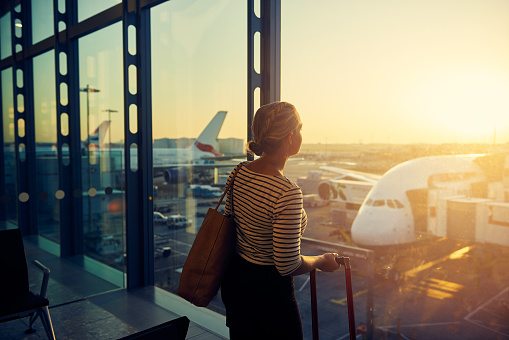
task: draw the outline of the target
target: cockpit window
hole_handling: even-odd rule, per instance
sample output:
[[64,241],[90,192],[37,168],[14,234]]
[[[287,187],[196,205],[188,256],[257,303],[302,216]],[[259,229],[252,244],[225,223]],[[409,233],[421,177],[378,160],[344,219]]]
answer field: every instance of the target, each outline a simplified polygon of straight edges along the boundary
[[385,205],[385,201],[383,200],[375,200],[373,204],[373,206],[378,207],[383,206]]
[[371,206],[373,201],[371,200],[373,199],[368,199],[365,204],[368,206]]
[[393,201],[391,200],[387,200],[387,206],[390,208],[395,209],[396,207]]
[[400,209],[404,207],[404,205],[397,200],[394,200],[395,203],[397,207],[398,208]]

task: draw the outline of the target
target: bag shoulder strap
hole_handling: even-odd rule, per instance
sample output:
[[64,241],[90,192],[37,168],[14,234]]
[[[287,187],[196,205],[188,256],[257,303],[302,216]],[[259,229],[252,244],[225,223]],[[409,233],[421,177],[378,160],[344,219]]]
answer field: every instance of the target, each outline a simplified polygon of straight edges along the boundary
[[241,163],[236,169],[233,175],[232,179],[229,184],[225,189],[215,208],[216,212],[217,211],[223,199],[228,191],[233,189],[233,183],[237,174],[239,170],[243,165],[245,163]]

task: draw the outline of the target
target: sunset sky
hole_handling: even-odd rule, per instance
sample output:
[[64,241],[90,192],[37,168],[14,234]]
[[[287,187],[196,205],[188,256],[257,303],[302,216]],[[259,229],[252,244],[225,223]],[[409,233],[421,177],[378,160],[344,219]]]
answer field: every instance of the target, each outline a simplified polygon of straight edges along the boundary
[[293,0],[282,2],[282,98],[294,103],[302,114],[305,141],[326,143],[371,142],[411,143],[418,142],[492,142],[496,125],[496,143],[509,142],[509,2],[492,0],[372,1],[313,1]]
[[[491,0],[377,1],[293,0],[282,2],[282,50],[281,99],[295,104],[304,122],[304,143],[448,143],[493,142],[495,130],[497,143],[509,142],[509,2]],[[185,114],[172,119],[172,124],[154,125],[154,138],[170,131],[175,135],[195,137],[218,110],[228,110],[228,115],[219,138],[237,137],[245,139],[246,109],[245,87],[246,75],[245,5],[243,1],[225,1],[209,4],[205,1],[183,2],[173,1],[153,11],[153,29],[161,31],[153,36],[154,49],[165,51],[165,41],[174,46],[169,58],[165,52],[153,55],[154,65],[158,71],[153,80],[157,85],[159,74],[167,74],[161,81],[167,91],[158,95],[158,87],[154,86],[154,116],[163,116],[161,107]],[[179,68],[166,66],[171,59],[178,62]]]
[[[303,120],[304,143],[444,143],[509,142],[509,0],[471,0],[389,1],[282,0],[281,38],[282,52],[281,99],[295,104]],[[218,110],[227,110],[228,114],[219,138],[246,138],[247,84],[247,2],[238,0],[196,1],[172,0],[151,9],[153,138],[197,137]],[[111,114],[112,142],[123,140],[122,28],[118,23],[80,39],[80,87],[88,86],[100,89],[100,93],[90,94],[90,132],[108,117],[107,110],[118,110]],[[36,97],[54,98],[54,86],[44,81],[53,75],[53,54],[35,58],[36,75]],[[86,93],[81,93],[82,136],[86,136]],[[36,111],[55,110],[55,104],[36,101]]]

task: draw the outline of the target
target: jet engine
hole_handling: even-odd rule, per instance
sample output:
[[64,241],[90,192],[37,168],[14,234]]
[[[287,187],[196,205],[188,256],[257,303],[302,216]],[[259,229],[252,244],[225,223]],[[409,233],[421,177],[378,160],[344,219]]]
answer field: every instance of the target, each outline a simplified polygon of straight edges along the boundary
[[324,181],[318,184],[318,195],[321,200],[329,201],[330,200],[337,200],[338,196],[338,192],[334,186],[330,181]]
[[187,183],[188,176],[188,172],[187,168],[169,168],[171,169],[166,169],[164,172],[164,178],[166,182],[171,184],[182,183]]

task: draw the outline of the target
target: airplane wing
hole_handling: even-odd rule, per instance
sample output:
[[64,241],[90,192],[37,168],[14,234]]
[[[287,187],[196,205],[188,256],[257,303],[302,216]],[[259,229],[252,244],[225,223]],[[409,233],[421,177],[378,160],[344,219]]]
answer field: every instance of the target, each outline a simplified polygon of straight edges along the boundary
[[232,155],[227,155],[212,157],[202,157],[201,160],[212,161],[221,161],[237,159],[247,159],[246,153],[242,154]]
[[199,169],[205,169],[209,168],[209,169],[229,167],[234,167],[238,165],[242,160],[237,161],[239,162],[214,162],[194,163],[170,164],[154,165],[153,168],[155,170],[162,170],[174,168],[185,168],[190,169],[194,168]]
[[342,179],[349,180],[362,181],[375,184],[374,183],[378,182],[382,175],[380,175],[351,170],[349,169],[345,169],[327,166],[321,166],[320,169],[341,175],[342,177],[335,179]]

